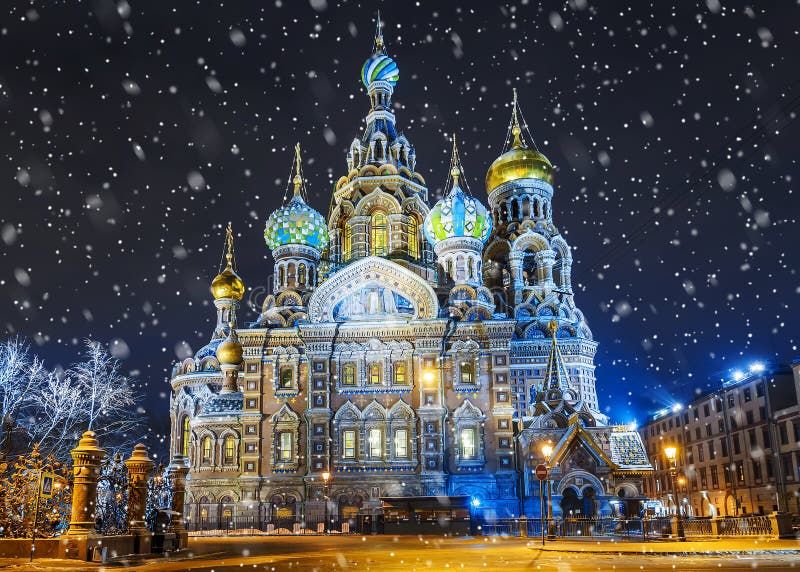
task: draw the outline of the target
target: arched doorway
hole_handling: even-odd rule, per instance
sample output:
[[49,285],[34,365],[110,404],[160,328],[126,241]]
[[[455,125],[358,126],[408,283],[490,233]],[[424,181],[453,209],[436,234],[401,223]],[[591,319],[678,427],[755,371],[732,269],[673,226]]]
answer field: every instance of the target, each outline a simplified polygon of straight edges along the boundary
[[233,499],[229,496],[225,495],[220,499],[219,510],[219,529],[228,529],[233,528],[234,506]]
[[737,516],[737,507],[736,498],[732,495],[728,495],[726,498],[726,516]]
[[596,495],[594,489],[590,488],[586,488],[583,492],[583,509],[582,516],[587,517],[591,517],[595,516],[597,511],[596,508],[597,504],[596,499]]
[[288,495],[276,494],[270,499],[272,523],[276,529],[283,529],[292,530],[296,519],[296,514],[297,504],[294,496]]
[[582,514],[583,506],[583,502],[579,497],[577,491],[571,487],[567,487],[564,491],[560,504],[562,511],[562,513],[566,518],[579,516]]
[[359,512],[363,504],[363,498],[359,495],[340,495],[338,498],[338,517],[339,523],[347,522],[350,526],[352,530],[355,530],[357,525]]

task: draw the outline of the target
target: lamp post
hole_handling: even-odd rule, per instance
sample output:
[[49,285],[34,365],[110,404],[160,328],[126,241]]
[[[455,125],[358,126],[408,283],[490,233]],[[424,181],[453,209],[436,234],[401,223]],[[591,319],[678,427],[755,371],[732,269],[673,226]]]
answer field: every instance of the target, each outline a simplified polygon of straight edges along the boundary
[[322,476],[324,483],[323,493],[324,501],[324,512],[325,530],[325,534],[328,534],[328,529],[329,525],[328,520],[328,484],[331,474],[327,471],[322,474]]
[[683,525],[683,519],[677,503],[678,492],[677,489],[677,448],[674,446],[669,446],[664,449],[665,454],[670,463],[669,471],[673,493],[676,498],[676,510],[677,540],[685,540],[685,537]]
[[547,479],[544,481],[546,489],[546,503],[544,508],[545,514],[545,519],[544,524],[546,525],[552,517],[552,504],[550,480],[550,469],[549,464],[553,452],[553,448],[549,443],[547,443],[542,446],[541,451],[545,461],[545,463],[548,467]]

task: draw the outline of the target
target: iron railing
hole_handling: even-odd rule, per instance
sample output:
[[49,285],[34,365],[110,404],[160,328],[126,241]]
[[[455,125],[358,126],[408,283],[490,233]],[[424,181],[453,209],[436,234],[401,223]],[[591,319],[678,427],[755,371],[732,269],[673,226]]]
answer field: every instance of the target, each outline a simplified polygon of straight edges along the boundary
[[772,534],[772,524],[771,519],[767,516],[747,516],[745,517],[732,517],[720,518],[718,521],[718,534],[721,536],[764,536]]

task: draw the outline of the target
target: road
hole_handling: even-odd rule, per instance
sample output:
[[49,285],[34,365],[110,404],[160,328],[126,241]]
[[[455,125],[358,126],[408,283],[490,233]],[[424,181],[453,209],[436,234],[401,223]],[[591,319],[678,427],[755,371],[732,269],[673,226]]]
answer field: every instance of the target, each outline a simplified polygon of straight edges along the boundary
[[[275,572],[321,572],[330,570],[404,572],[439,570],[472,571],[500,570],[508,572],[537,570],[563,572],[594,570],[638,571],[643,570],[679,570],[684,571],[749,569],[770,570],[789,570],[800,566],[800,557],[792,554],[770,554],[730,556],[662,556],[542,552],[535,541],[527,542],[519,539],[483,538],[472,539],[432,537],[349,536],[345,537],[260,537],[192,539],[189,546],[194,558],[181,561],[159,561],[130,566],[125,569],[146,572],[230,572],[248,570]],[[105,571],[120,570],[120,564],[98,567]]]

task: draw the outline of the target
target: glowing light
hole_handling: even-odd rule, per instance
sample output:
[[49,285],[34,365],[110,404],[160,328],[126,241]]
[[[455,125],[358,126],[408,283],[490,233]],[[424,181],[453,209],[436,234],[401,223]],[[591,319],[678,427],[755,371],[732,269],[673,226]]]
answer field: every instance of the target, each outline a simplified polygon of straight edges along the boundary
[[635,431],[638,429],[638,425],[637,421],[633,420],[628,426],[628,429],[631,431]]
[[755,362],[749,366],[749,371],[753,373],[760,373],[764,371],[765,367],[763,363],[761,362]]
[[672,407],[672,412],[677,412],[681,410],[683,408],[682,404],[678,404],[680,403],[676,404]]
[[677,452],[677,448],[673,446],[669,446],[671,447],[666,447],[664,450],[666,457],[671,461],[675,459],[676,457]]
[[741,381],[745,376],[744,371],[743,373],[741,370],[737,370],[733,372],[733,379],[736,381]]
[[479,507],[481,503],[481,500],[478,498],[472,498],[471,503],[473,507]]
[[550,444],[546,444],[542,446],[541,450],[544,457],[548,462],[553,452],[553,448]]

